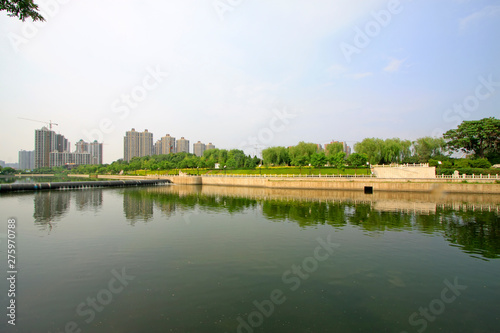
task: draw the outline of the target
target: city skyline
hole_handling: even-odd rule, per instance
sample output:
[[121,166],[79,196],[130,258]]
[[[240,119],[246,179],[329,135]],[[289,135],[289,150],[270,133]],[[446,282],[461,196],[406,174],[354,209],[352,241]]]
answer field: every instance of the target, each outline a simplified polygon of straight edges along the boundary
[[183,137],[179,139],[168,134],[160,138],[155,141],[153,133],[145,129],[144,132],[136,131],[134,127],[131,130],[126,132],[123,138],[123,160],[129,162],[134,157],[141,157],[155,155],[161,155],[184,152],[193,154],[199,157],[202,157],[204,151],[208,149],[215,149],[215,145],[210,142],[206,144],[199,142],[193,143],[193,151],[190,150],[190,140]]
[[[15,139],[15,145],[0,145],[0,159],[10,162],[17,161],[18,151],[33,149],[32,132],[36,127],[19,117],[57,123],[56,133],[68,133],[72,142],[79,140],[106,143],[105,164],[123,157],[123,133],[133,127],[163,133],[163,128],[172,128],[195,141],[214,142],[225,149],[242,149],[249,155],[269,146],[289,146],[301,141],[324,144],[333,137],[350,145],[367,137],[414,139],[426,136],[438,136],[465,120],[476,120],[498,115],[500,104],[500,45],[494,42],[500,35],[500,4],[492,0],[394,1],[390,0],[356,3],[345,0],[314,3],[281,0],[275,1],[231,2],[223,11],[211,1],[201,4],[189,1],[145,2],[124,1],[118,6],[93,0],[82,2],[55,2],[58,8],[45,9],[47,23],[34,25],[29,19],[23,22],[4,13],[0,14],[1,51],[0,77],[10,79],[2,81],[0,109],[4,126],[0,132],[0,140],[5,143]],[[99,13],[90,24],[86,15],[97,9]]]
[[[35,142],[33,154],[33,164],[35,169],[53,167],[73,165],[92,164],[103,164],[103,144],[96,141],[88,143],[82,140],[78,141],[75,145],[75,150],[71,152],[71,145],[67,138],[62,134],[58,134],[54,131],[44,126],[40,129],[35,129]],[[25,158],[24,150],[19,150],[19,168]]]

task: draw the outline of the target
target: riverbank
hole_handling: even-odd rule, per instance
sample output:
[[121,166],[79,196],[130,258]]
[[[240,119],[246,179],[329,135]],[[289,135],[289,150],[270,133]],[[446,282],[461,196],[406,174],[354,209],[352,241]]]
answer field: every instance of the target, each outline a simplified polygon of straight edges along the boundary
[[[264,176],[260,177],[234,176],[134,176],[105,175],[98,177],[104,179],[169,179],[175,184],[192,185],[227,186],[254,187],[282,189],[312,189],[354,191],[362,191],[366,193],[381,191],[405,192],[442,193],[469,193],[500,194],[500,185],[496,179],[481,178],[473,179],[406,179],[339,177],[270,177]],[[88,175],[71,175],[77,177],[88,177]]]

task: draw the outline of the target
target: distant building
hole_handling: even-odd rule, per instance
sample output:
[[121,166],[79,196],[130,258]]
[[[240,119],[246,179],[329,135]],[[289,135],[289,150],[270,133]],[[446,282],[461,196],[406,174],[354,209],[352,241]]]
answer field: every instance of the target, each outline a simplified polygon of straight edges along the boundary
[[215,147],[210,141],[210,143],[206,145],[205,150],[215,149]]
[[0,161],[0,167],[3,167],[1,168],[5,167],[5,161],[1,160]]
[[206,145],[198,141],[198,142],[193,144],[193,153],[198,157],[202,157],[204,152],[206,149]]
[[161,140],[157,140],[154,145],[154,155],[161,155],[162,147]]
[[5,167],[9,167],[15,169],[19,169],[19,163],[5,163]]
[[22,170],[33,170],[35,167],[34,159],[35,153],[34,151],[28,151],[22,150],[20,151],[19,152],[19,161],[18,159],[19,165],[19,169]]
[[165,134],[167,135],[163,137],[156,142],[155,151],[156,155],[162,155],[166,154],[175,153],[176,151],[176,142],[175,137],[171,137],[169,134]]
[[70,165],[80,165],[91,164],[92,158],[91,154],[87,152],[80,153],[78,152],[61,152],[55,151],[50,153],[50,167],[56,167]]
[[154,154],[153,134],[148,132],[147,128],[144,132],[137,132],[133,127],[132,130],[126,132],[126,136],[124,138],[124,160],[128,162],[134,157],[138,157],[149,156]]
[[59,151],[58,148],[62,148],[65,144],[64,137],[60,135],[56,137],[56,133],[46,127],[41,127],[43,128],[39,130],[35,130],[35,156],[34,158],[35,168],[50,167],[50,152]]
[[91,155],[91,159],[89,164],[96,164],[98,165],[103,164],[103,145],[102,143],[98,143],[96,139],[94,142],[89,143],[82,140],[80,140],[75,144],[76,146],[76,153],[88,153]]
[[189,153],[189,140],[188,140],[183,137],[180,138],[182,139],[177,140],[176,145],[177,143],[177,147],[176,151],[177,153],[181,152],[185,152]]
[[55,137],[56,143],[56,147],[55,149],[59,152],[68,152],[71,150],[69,141],[62,135],[60,134],[56,134]]

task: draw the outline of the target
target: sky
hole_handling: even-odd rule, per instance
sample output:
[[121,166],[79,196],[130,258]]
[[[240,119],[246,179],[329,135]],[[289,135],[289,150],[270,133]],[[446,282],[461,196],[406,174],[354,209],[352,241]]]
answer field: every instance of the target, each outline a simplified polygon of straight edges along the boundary
[[464,121],[500,116],[500,1],[484,0],[357,1],[239,0],[126,0],[116,1],[37,0],[44,14],[46,23],[22,22],[0,11],[0,160],[17,163],[19,150],[34,150],[34,131],[50,121],[54,122],[53,130],[64,135],[73,145],[79,140],[104,142],[104,163],[123,158],[123,137],[130,129],[153,132],[155,141],[168,134],[189,139],[191,145],[199,140],[226,149],[241,149],[252,156],[268,146],[290,146],[302,141],[323,144],[332,141],[346,141],[351,146],[367,137],[414,139],[426,136],[438,136]]

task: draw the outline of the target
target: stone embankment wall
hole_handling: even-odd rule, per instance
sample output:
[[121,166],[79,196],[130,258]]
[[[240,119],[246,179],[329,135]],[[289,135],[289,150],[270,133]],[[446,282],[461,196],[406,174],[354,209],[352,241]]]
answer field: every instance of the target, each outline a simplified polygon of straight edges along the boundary
[[99,178],[108,179],[170,179],[174,184],[185,185],[237,186],[244,187],[254,187],[280,189],[308,189],[331,190],[364,191],[366,187],[371,187],[374,192],[379,191],[408,192],[417,192],[438,194],[445,193],[469,193],[500,194],[500,185],[493,179],[480,179],[474,180],[478,183],[466,183],[459,179],[454,180],[444,179],[391,179],[369,178],[353,178],[307,177],[295,177],[291,178],[283,177],[246,177],[183,176],[108,176],[99,176]]
[[[368,187],[372,187],[373,191],[418,192],[449,193],[483,193],[500,194],[500,184],[492,183],[473,184],[463,183],[453,183],[437,181],[415,182],[403,180],[365,179],[352,179],[304,178],[284,179],[279,177],[269,178],[205,177],[201,177],[203,185],[236,186],[262,187],[273,188],[309,189],[363,191]],[[173,183],[176,183],[176,179],[172,178]]]

